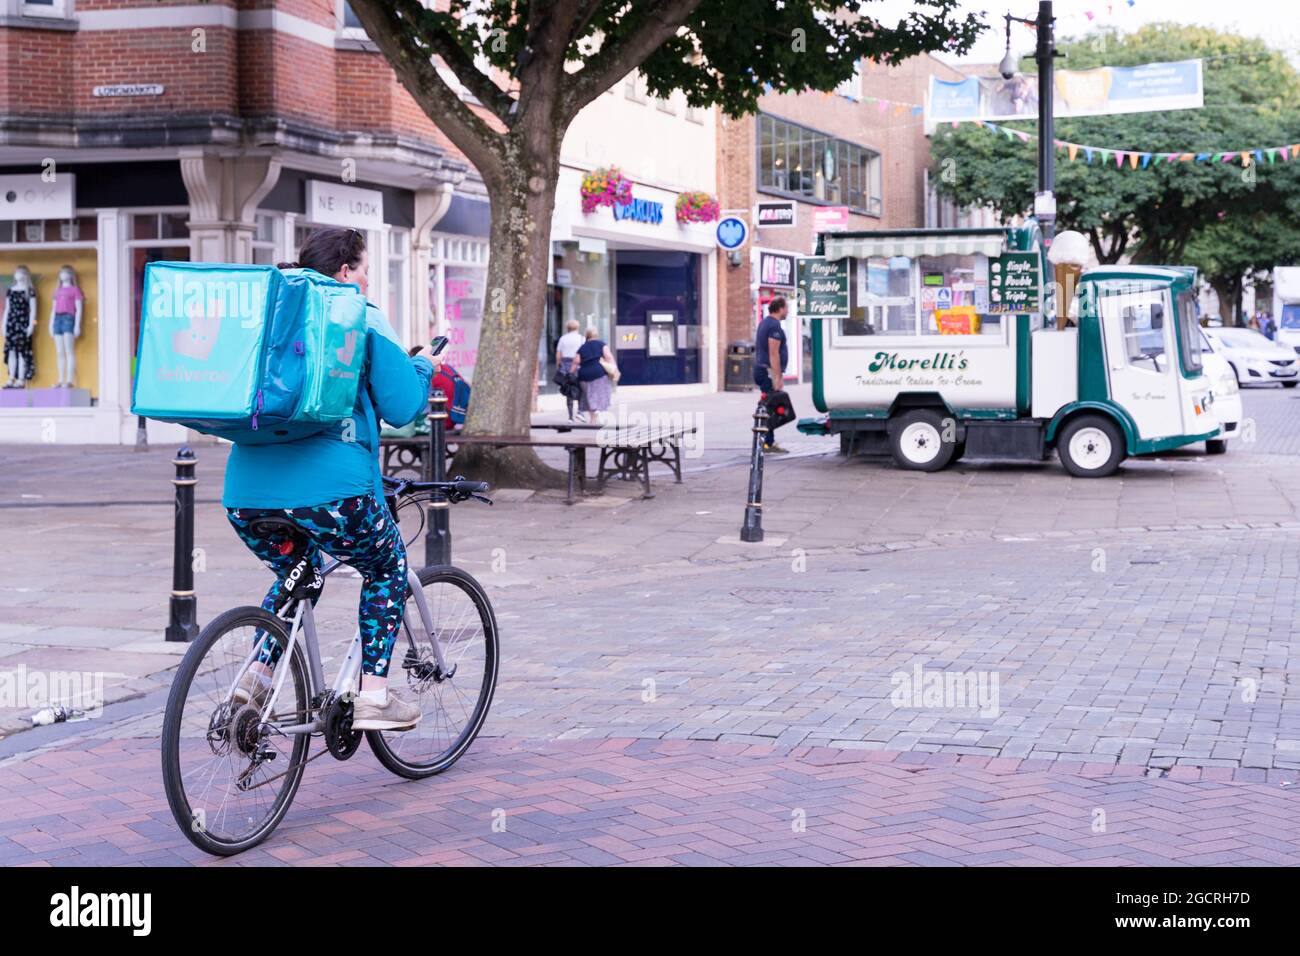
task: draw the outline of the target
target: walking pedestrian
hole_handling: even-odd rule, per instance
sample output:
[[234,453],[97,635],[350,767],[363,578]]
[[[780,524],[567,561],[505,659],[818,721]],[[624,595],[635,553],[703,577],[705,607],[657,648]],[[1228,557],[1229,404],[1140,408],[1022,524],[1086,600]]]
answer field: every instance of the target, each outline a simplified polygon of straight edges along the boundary
[[580,348],[584,343],[584,337],[579,331],[578,320],[570,318],[565,325],[566,332],[558,339],[556,349],[556,370],[555,383],[566,400],[568,419],[573,420],[575,403],[579,401],[581,392],[577,379],[572,370],[573,362]]
[[[782,323],[788,312],[786,298],[777,296],[768,303],[767,313],[758,325],[755,338],[754,363],[754,380],[764,397],[783,389],[784,383],[783,377],[789,361],[787,338]],[[768,428],[763,450],[770,454],[783,454],[787,451],[775,443],[775,428]]]
[[588,423],[598,422],[600,413],[608,409],[611,403],[613,386],[616,382],[618,373],[614,358],[607,344],[598,338],[598,331],[593,327],[587,327],[585,334],[585,341],[573,358],[571,368],[576,373],[581,391],[578,410],[586,414]]

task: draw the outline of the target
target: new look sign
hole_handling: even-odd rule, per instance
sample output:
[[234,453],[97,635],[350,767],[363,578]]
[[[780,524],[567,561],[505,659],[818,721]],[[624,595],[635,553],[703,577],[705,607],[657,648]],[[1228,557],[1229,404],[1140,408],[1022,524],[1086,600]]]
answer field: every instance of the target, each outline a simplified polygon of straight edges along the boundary
[[307,185],[307,215],[310,221],[319,224],[350,227],[358,229],[378,229],[384,227],[383,194],[379,191],[319,180],[308,180]]

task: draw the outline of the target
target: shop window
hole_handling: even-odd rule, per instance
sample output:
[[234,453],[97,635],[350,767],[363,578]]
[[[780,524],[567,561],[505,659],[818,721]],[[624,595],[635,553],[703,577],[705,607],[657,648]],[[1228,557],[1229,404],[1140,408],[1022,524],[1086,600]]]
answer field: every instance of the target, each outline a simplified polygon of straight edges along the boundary
[[[98,249],[93,241],[75,243],[56,239],[46,243],[39,238],[0,249],[0,297],[5,293],[19,265],[27,268],[37,293],[36,333],[31,342],[33,376],[28,383],[31,390],[51,389],[63,378],[56,341],[51,336],[50,316],[62,266],[70,266],[82,295],[81,335],[74,341],[75,370],[72,377],[75,387],[89,391],[92,401],[99,398],[98,362],[102,328],[113,328],[113,312],[101,307],[99,298]],[[29,397],[35,406],[61,405],[33,390]],[[0,241],[5,242],[13,233],[14,222],[0,224]],[[56,237],[60,221],[66,225],[70,220],[50,220]]]
[[130,316],[132,325],[130,355],[136,355],[140,320],[143,304],[144,271],[147,263],[157,261],[190,261],[190,250],[188,245],[156,246],[142,245],[130,247],[132,275],[131,292],[132,296]]
[[24,243],[57,242],[66,243],[94,241],[97,237],[97,218],[93,216],[81,216],[70,220],[50,220],[6,221],[0,222],[0,244],[11,243]]
[[407,315],[409,264],[409,234],[403,230],[391,230],[388,235],[387,313],[391,325],[403,335],[407,334]]
[[889,259],[874,257],[858,264],[858,293],[851,318],[838,321],[836,331],[839,336],[855,337],[882,334],[915,334],[917,327],[916,305],[914,292],[913,259],[897,255]]
[[446,360],[468,380],[472,380],[482,325],[487,270],[481,266],[449,265],[444,266],[444,297],[447,334],[450,339],[450,346],[445,354]]
[[[921,334],[960,334],[963,330],[967,333],[997,334],[1001,327],[1001,316],[988,313],[988,259],[982,255],[947,255],[935,257],[922,257],[918,260],[920,317]],[[972,309],[975,317],[969,318]]]
[[555,346],[570,319],[578,321],[580,333],[594,326],[603,340],[610,341],[612,332],[612,296],[614,281],[614,258],[609,252],[581,251],[575,241],[553,242],[553,264],[554,284],[548,319],[546,351],[553,366]]
[[21,15],[54,18],[68,18],[70,11],[70,0],[21,0]]
[[276,265],[279,261],[279,238],[281,221],[278,216],[270,213],[257,213],[255,219],[255,227],[252,245],[253,263],[265,265]]
[[130,240],[187,240],[189,236],[188,220],[190,215],[186,212],[153,212],[132,214],[131,219]]
[[857,292],[851,317],[837,322],[835,331],[838,337],[854,337],[874,335],[1001,334],[1002,315],[988,313],[987,258],[982,255],[945,255],[941,256],[873,258],[858,263]]
[[779,194],[814,203],[846,206],[857,212],[879,217],[882,209],[879,154],[852,143],[768,115],[760,115],[757,151],[759,191]]

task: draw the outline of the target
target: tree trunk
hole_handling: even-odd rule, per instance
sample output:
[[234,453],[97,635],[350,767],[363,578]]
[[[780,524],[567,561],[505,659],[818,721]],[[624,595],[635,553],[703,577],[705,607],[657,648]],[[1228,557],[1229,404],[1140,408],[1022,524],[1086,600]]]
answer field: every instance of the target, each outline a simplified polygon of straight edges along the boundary
[[1224,326],[1237,325],[1238,288],[1240,283],[1224,277],[1215,277],[1209,281],[1219,300],[1220,316]]
[[[558,169],[559,142],[552,129],[515,129],[506,139],[508,158],[500,178],[488,184],[492,199],[487,282],[482,329],[474,373],[474,392],[465,424],[465,434],[522,437],[529,433],[539,341],[545,317],[551,220]],[[467,445],[455,456],[455,471],[498,486],[557,487],[563,483],[564,474],[542,463],[534,451],[527,447]]]

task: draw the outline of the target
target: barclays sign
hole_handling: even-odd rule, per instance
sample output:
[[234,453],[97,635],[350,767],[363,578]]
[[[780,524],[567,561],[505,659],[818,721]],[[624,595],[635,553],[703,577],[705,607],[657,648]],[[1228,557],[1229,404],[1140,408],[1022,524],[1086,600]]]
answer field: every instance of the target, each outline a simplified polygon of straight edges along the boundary
[[655,225],[661,224],[663,217],[663,204],[655,201],[640,199],[634,199],[625,204],[617,204],[612,207],[613,215],[615,220],[627,220]]

